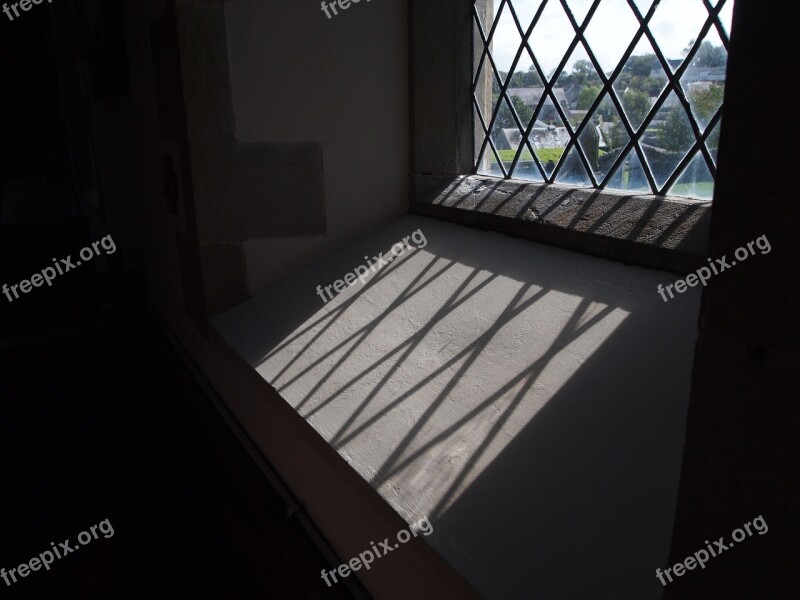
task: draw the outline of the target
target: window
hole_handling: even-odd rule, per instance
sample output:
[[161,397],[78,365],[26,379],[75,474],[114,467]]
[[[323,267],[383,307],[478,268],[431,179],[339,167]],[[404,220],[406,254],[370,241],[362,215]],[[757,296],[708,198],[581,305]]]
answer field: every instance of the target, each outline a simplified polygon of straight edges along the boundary
[[584,187],[604,188],[710,200],[713,194],[733,0],[475,0],[473,10],[475,48],[473,61],[474,171],[479,174]]

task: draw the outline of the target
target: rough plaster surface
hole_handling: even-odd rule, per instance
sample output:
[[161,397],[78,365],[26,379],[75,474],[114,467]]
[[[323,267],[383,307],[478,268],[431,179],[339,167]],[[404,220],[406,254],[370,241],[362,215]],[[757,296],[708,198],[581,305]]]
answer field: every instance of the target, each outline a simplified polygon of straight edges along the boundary
[[[225,8],[222,2],[203,0],[179,0],[176,4],[177,35],[181,61],[180,67],[191,165],[194,209],[198,237],[203,248],[201,255],[206,295],[206,312],[212,315],[242,299],[248,284],[247,261],[237,261],[237,269],[221,270],[219,266],[231,261],[230,252],[215,256],[213,252],[224,247],[219,242],[237,245],[237,253],[245,241],[272,237],[319,236],[326,234],[326,224],[322,150],[320,142],[301,140],[240,143],[235,138],[236,122],[234,112]],[[174,108],[164,99],[175,95],[162,93],[160,100],[162,130],[175,138]],[[157,60],[156,69],[162,88],[170,84],[167,73],[176,74]],[[163,36],[156,38],[164,47],[170,39]],[[233,38],[239,35],[234,27]]]
[[[420,217],[407,216],[282,282],[214,320],[214,327],[398,513],[409,521],[428,514],[435,530],[426,540],[486,598],[659,598],[662,592],[653,570],[666,564],[676,498],[699,297],[696,289],[665,305],[656,292],[656,284],[672,282],[673,276]],[[429,245],[406,254],[324,305],[314,287],[327,285],[419,228],[425,233]]]
[[325,218],[322,149],[318,142],[265,143],[202,144],[191,148],[198,233],[202,242],[236,242],[275,235],[311,235],[325,233]]
[[[292,142],[319,141],[324,149],[325,230],[304,238],[275,235],[249,240],[245,246],[250,292],[257,291],[341,247],[352,240],[408,212],[409,168],[408,23],[407,0],[384,0],[359,3],[328,21],[317,2],[239,0],[224,3],[230,72],[237,140],[243,142]],[[302,202],[301,198],[291,197],[287,203]]]

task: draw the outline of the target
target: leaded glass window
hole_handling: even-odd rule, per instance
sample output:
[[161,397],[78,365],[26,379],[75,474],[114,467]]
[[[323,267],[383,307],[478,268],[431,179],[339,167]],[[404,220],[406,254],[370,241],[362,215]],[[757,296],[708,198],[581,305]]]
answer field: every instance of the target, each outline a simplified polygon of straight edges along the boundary
[[505,178],[708,199],[713,195],[733,0],[475,0],[473,13],[475,37],[473,94],[475,125],[475,172]]

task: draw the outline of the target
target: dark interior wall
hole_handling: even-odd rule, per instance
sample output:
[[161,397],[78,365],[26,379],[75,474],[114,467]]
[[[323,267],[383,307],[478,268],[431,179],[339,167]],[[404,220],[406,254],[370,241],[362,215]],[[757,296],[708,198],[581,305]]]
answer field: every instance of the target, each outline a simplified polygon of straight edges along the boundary
[[[722,536],[730,541],[732,531],[762,514],[770,531],[748,538],[710,562],[703,572],[691,571],[666,587],[667,598],[795,598],[800,590],[797,563],[800,547],[798,497],[800,493],[798,428],[800,411],[793,375],[800,371],[800,328],[797,260],[800,253],[796,228],[800,215],[796,185],[792,179],[797,159],[798,53],[793,20],[784,18],[797,9],[791,1],[764,4],[755,0],[736,0],[719,161],[718,185],[712,213],[709,257],[733,259],[734,250],[765,234],[773,250],[767,255],[757,255],[712,279],[703,296],[683,467],[670,564],[674,564]],[[753,148],[768,148],[763,160],[754,161]]]
[[[192,310],[189,305],[195,300],[202,308],[202,297],[196,265],[199,260],[189,197],[192,189],[186,185],[185,153],[180,131],[171,132],[160,98],[156,65],[164,65],[169,56],[159,52],[158,23],[162,22],[169,7],[174,3],[161,0],[125,0],[118,3],[81,0],[73,11],[68,3],[53,3],[52,8],[54,25],[61,38],[78,41],[85,87],[90,91],[86,110],[106,224],[124,255],[125,267],[144,271],[148,297],[161,313],[180,323],[188,311],[197,321],[200,310]],[[118,68],[114,77],[104,76],[115,64]],[[171,185],[178,197],[168,197],[165,192]],[[168,161],[172,166],[166,177],[165,165]],[[115,11],[106,10],[115,4]]]
[[7,181],[20,178],[39,177],[62,181],[69,176],[69,157],[65,143],[60,104],[58,74],[49,21],[50,13],[44,10],[32,11],[10,21],[0,12],[0,48],[2,55],[0,62],[0,105],[3,113],[0,119],[0,190]]
[[[223,344],[212,332],[205,338],[183,308],[195,295],[182,280],[190,277],[184,258],[199,249],[193,218],[192,162],[180,160],[185,155],[178,128],[163,127],[164,108],[180,109],[160,96],[155,58],[159,56],[150,36],[168,28],[164,11],[176,4],[178,26],[203,25],[202,21],[181,20],[190,8],[203,8],[211,0],[127,0],[121,3],[131,95],[93,105],[92,114],[100,178],[107,193],[109,220],[130,264],[145,271],[148,299],[194,359],[238,420],[256,423],[259,448],[344,561],[363,550],[365,541],[376,537],[376,532],[397,531],[404,525],[399,515],[272,389],[261,380],[254,384],[254,371],[239,364],[240,359],[220,351]],[[378,2],[356,4],[336,22],[319,21],[314,26],[340,41],[355,30],[362,34],[360,56],[339,52],[343,48],[314,38],[308,42],[335,56],[338,70],[356,63],[358,72],[370,70],[375,54],[388,53],[392,61],[380,61],[369,84],[374,94],[390,94],[392,102],[365,106],[354,102],[339,114],[330,106],[329,114],[309,113],[316,123],[304,123],[296,141],[319,139],[329,118],[337,129],[322,140],[340,149],[335,154],[345,161],[353,144],[391,175],[384,177],[357,163],[342,171],[332,169],[330,181],[341,189],[334,199],[337,208],[332,214],[349,225],[328,230],[329,247],[301,238],[274,251],[276,265],[295,259],[294,269],[308,258],[303,248],[312,245],[318,253],[407,209],[407,105],[404,9],[401,0],[384,5]],[[275,68],[275,55],[263,51],[283,23],[291,23],[292,43],[301,44],[292,61],[317,60],[304,49],[304,18],[324,19],[318,5],[286,1],[273,11],[274,3],[234,2],[242,13],[229,37],[254,35],[258,61],[233,61],[240,70],[240,82],[254,85],[258,92],[276,100],[279,94],[267,88],[273,81],[261,78],[261,71]],[[390,561],[368,574],[376,597],[447,597],[448,590],[459,589],[460,579],[429,549]],[[291,140],[289,115],[255,103],[259,94],[245,96],[260,124],[240,131],[249,132],[246,144],[266,140]],[[170,213],[161,185],[162,155],[171,154],[180,188],[177,216]],[[327,78],[322,89],[333,95],[340,89],[336,73],[323,63],[314,68]],[[383,27],[392,28],[387,46],[378,52],[369,42],[383,36]],[[181,46],[180,66],[186,91],[188,56]],[[393,142],[378,133],[371,123],[383,119]],[[197,43],[195,59],[203,59],[210,46]],[[383,194],[395,181],[400,184],[391,195]],[[278,120],[285,131],[274,131],[269,126]],[[361,137],[370,137],[376,145],[359,144]],[[172,67],[161,62],[162,73],[173,74]],[[257,260],[251,273],[265,273]],[[384,91],[381,76],[394,83]],[[353,86],[348,93],[358,96],[361,89]],[[307,96],[304,101],[316,104],[320,100]],[[297,110],[293,118],[302,121],[302,111]],[[362,112],[370,112],[372,120],[365,120]],[[383,159],[374,149],[381,144]]]
[[[453,176],[472,173],[474,151],[472,82],[473,62],[473,0],[409,0],[412,64],[411,74],[412,97],[411,101],[413,146],[411,170],[414,200],[433,189],[438,189],[440,180],[449,181]],[[479,14],[493,10],[493,3],[480,0],[476,6]]]
[[[288,219],[275,209],[276,222],[283,222],[287,232],[251,237],[244,243],[249,291],[254,293],[370,231],[408,212],[409,135],[408,78],[408,0],[378,0],[356,3],[328,19],[321,10],[320,2],[265,2],[261,0],[240,0],[225,3],[225,21],[237,142],[244,144],[272,143],[293,144],[312,142],[319,147],[323,171],[325,228],[323,234],[297,234],[298,227],[287,228]],[[306,198],[282,194],[296,210],[292,217],[313,223]],[[287,180],[296,179],[297,169],[283,168]]]

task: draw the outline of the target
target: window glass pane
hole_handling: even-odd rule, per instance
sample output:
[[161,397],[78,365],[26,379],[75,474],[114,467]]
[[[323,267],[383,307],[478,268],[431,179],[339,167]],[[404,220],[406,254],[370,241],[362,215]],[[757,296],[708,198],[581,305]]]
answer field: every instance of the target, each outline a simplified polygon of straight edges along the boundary
[[476,32],[474,98],[477,172],[505,177],[581,186],[594,186],[648,193],[682,195],[707,201],[713,193],[733,0],[568,0],[476,0],[474,15]]

